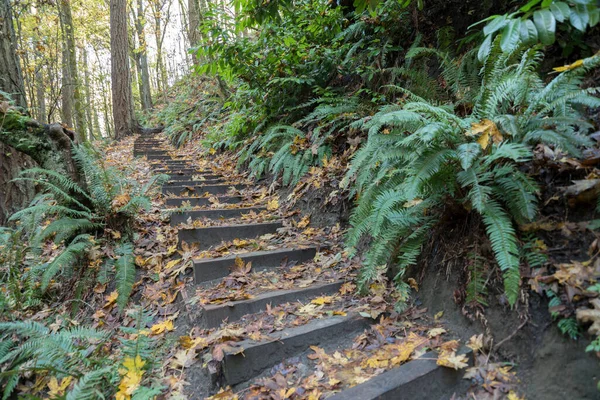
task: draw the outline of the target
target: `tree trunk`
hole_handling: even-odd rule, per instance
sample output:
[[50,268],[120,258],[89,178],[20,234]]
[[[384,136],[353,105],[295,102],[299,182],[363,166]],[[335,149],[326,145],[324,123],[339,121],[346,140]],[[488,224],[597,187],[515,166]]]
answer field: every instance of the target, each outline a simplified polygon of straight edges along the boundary
[[35,195],[35,188],[33,182],[21,181],[14,181],[19,175],[22,170],[36,166],[32,159],[26,155],[5,144],[0,141],[0,186],[2,189],[0,192],[0,225],[5,225],[9,216],[15,212],[23,208],[32,200]]
[[15,45],[16,41],[13,24],[12,11],[10,4],[10,0],[0,0],[0,90],[10,94],[14,100],[16,105],[25,109],[27,108],[24,82],[20,64],[16,52]]
[[84,76],[84,92],[87,106],[85,110],[86,118],[86,125],[88,129],[87,135],[89,139],[95,138],[94,128],[93,124],[92,115],[92,111],[93,107],[92,102],[91,86],[89,76],[89,68],[87,50],[84,45],[82,49],[83,66]]
[[37,106],[37,119],[42,122],[48,122],[48,118],[46,114],[46,106],[44,81],[44,77],[42,65],[38,62],[39,56],[36,59],[36,70],[35,79]]
[[144,27],[145,16],[142,0],[137,0],[137,15],[135,15],[135,24],[137,33],[138,45],[138,51],[137,53],[140,73],[141,77],[140,82],[140,94],[142,109],[145,111],[152,109],[152,102],[150,86],[150,78],[147,57],[147,47],[145,38]]
[[[190,44],[192,48],[198,44],[200,40],[199,24],[200,22],[200,6],[198,0],[188,0],[188,16],[189,14],[188,22],[188,37]],[[199,65],[199,61],[197,55],[198,54],[192,53],[192,59],[194,66]]]
[[72,15],[70,0],[60,0],[58,3],[61,22],[63,29],[64,38],[63,59],[63,74],[66,73],[63,90],[67,89],[64,98],[67,98],[67,105],[70,109],[66,116],[70,118],[70,122],[65,122],[72,126],[73,118],[73,110],[74,108],[75,125],[76,131],[83,138],[85,138],[86,128],[85,114],[83,100],[83,96],[81,92],[81,87],[77,70],[77,62]]
[[119,139],[124,137],[133,133],[134,129],[134,120],[133,116],[131,84],[128,53],[127,10],[127,5],[126,0],[110,0],[111,68],[112,96],[114,129],[115,129],[114,138]]

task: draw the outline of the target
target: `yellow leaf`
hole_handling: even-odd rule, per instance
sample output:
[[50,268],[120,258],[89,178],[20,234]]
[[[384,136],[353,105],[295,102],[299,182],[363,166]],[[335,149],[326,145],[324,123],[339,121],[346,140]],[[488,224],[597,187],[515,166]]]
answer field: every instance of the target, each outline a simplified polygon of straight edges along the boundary
[[270,211],[274,211],[278,209],[279,207],[279,202],[277,198],[274,199],[267,202],[267,210]]
[[483,133],[476,142],[480,145],[482,149],[486,149],[488,147],[490,139],[490,135],[487,133]]
[[525,400],[525,397],[521,397],[513,391],[510,391],[507,397],[507,400]]
[[419,204],[424,201],[421,199],[413,199],[413,200],[406,202],[403,205],[404,208],[410,208]]
[[216,154],[217,151],[215,151],[217,150],[211,147],[209,150],[209,154],[213,155]]
[[450,368],[457,370],[459,369],[466,368],[468,365],[467,361],[468,361],[467,357],[463,354],[457,356],[455,352],[441,352],[438,357],[437,364],[438,365]]
[[557,72],[562,72],[574,69],[579,67],[583,65],[583,59],[580,59],[569,65],[567,65],[560,67],[556,67],[552,69]]
[[418,292],[419,291],[419,287],[418,284],[414,278],[409,278],[408,277],[407,282],[411,288]]
[[52,377],[48,383],[48,387],[49,391],[48,394],[51,399],[57,397],[62,396],[72,380],[71,375],[62,379],[60,383],[58,381],[56,377]]
[[162,333],[166,331],[172,331],[174,328],[173,321],[171,320],[166,320],[162,322],[154,325],[150,328],[152,334],[157,335]]
[[180,258],[178,259],[177,259],[169,261],[165,267],[165,270],[169,270],[175,266],[180,262],[183,260]]
[[129,400],[131,397],[140,386],[144,372],[143,367],[145,363],[138,354],[135,359],[131,357],[125,357],[121,368],[119,368],[119,374],[122,376],[121,381],[118,387],[119,391],[115,395],[116,400]]
[[310,216],[306,215],[308,216],[304,216],[298,223],[298,228],[302,229],[306,228],[309,225],[310,221]]
[[476,352],[480,351],[483,347],[483,334],[479,334],[481,335],[474,335],[470,338],[468,343],[465,345],[470,348],[475,352]]
[[429,330],[427,335],[428,335],[429,338],[433,338],[441,335],[442,334],[446,333],[446,330],[443,328],[434,328],[430,330]]
[[114,291],[112,292],[106,296],[106,302],[104,306],[102,307],[107,308],[113,305],[116,301],[118,297],[118,292],[116,291]]
[[470,130],[465,133],[466,136],[476,136],[480,135],[477,142],[484,150],[489,146],[490,138],[496,144],[501,142],[503,138],[495,123],[488,119],[484,119],[478,123],[472,123]]
[[319,297],[315,299],[312,300],[311,303],[317,305],[331,304],[332,300],[333,300],[333,296],[322,296],[324,297]]

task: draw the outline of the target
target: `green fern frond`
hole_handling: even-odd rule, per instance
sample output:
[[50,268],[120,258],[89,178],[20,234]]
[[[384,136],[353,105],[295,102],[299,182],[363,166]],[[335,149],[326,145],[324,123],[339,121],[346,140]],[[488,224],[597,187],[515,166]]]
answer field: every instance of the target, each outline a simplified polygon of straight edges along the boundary
[[117,248],[116,253],[119,257],[115,262],[116,276],[115,274],[118,295],[117,304],[120,310],[122,311],[127,303],[133,289],[133,285],[135,284],[136,275],[135,258],[133,252],[133,244],[127,243],[121,245]]
[[519,252],[516,235],[510,219],[500,205],[491,199],[485,206],[482,215],[484,224],[499,266],[503,272],[504,286],[506,295],[510,304],[514,305],[518,299],[520,283],[519,256]]

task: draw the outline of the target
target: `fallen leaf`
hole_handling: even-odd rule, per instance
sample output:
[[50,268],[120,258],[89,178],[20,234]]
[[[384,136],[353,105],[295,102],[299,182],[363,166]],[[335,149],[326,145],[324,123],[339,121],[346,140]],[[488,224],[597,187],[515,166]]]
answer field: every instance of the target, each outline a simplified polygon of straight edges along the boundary
[[279,207],[279,202],[277,198],[274,199],[269,201],[268,201],[266,207],[268,211],[276,211]]
[[571,64],[553,68],[554,71],[558,72],[562,72],[574,69],[582,66],[583,64],[583,59],[580,59]]
[[144,362],[139,355],[134,358],[126,356],[123,361],[122,368],[119,368],[119,373],[122,377],[119,386],[118,385],[119,390],[115,395],[115,400],[129,400],[134,393],[140,386],[143,375],[145,371],[142,369],[145,364],[145,360]]
[[322,296],[324,297],[319,297],[312,300],[311,303],[317,305],[331,304],[332,300],[333,300],[333,296]]
[[437,361],[437,365],[455,369],[456,370],[468,367],[468,360],[465,354],[458,355],[454,352],[441,352],[438,357]]
[[53,399],[64,395],[65,391],[72,381],[72,377],[68,376],[62,379],[59,383],[56,377],[52,376],[48,383],[48,387],[49,391],[48,394],[49,398]]
[[174,328],[173,321],[171,320],[166,320],[162,322],[154,325],[150,328],[152,334],[157,335],[162,333],[166,331],[172,331]]
[[427,335],[429,338],[433,338],[441,335],[447,332],[444,328],[434,328],[430,330],[429,330],[427,334]]
[[469,340],[466,346],[470,348],[475,352],[476,352],[480,351],[483,347],[483,334],[478,334],[480,335],[473,335]]

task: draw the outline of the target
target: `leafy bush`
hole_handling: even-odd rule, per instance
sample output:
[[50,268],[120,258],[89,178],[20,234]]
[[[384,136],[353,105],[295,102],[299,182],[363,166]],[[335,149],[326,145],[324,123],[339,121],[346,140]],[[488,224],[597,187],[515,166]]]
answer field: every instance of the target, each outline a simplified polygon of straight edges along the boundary
[[355,155],[345,180],[345,185],[356,184],[353,189],[359,196],[357,206],[351,218],[352,227],[348,235],[348,246],[354,248],[363,236],[372,238],[360,279],[361,286],[365,287],[377,273],[377,269],[388,262],[392,254],[398,262],[397,282],[402,285],[401,279],[407,266],[414,264],[430,231],[440,220],[449,202],[457,203],[480,214],[499,266],[503,272],[506,295],[511,304],[517,302],[520,282],[519,261],[519,242],[513,224],[531,221],[537,214],[537,184],[518,167],[532,158],[532,146],[538,143],[549,144],[577,156],[581,147],[590,143],[585,135],[592,127],[583,117],[580,106],[599,107],[600,100],[593,96],[597,89],[580,89],[581,80],[587,71],[600,63],[598,56],[585,60],[581,67],[561,73],[547,84],[535,73],[542,56],[536,48],[510,53],[502,53],[497,39],[491,54],[482,67],[481,80],[471,112],[464,116],[453,104],[437,105],[409,93],[405,104],[384,106],[377,114],[354,123],[355,127],[368,131],[368,141]]
[[[480,47],[479,57],[482,61],[489,53],[495,37],[500,37],[500,46],[503,52],[512,52],[520,46],[540,43],[544,45],[552,45],[556,39],[558,25],[562,24],[568,27],[573,27],[581,34],[589,28],[596,26],[600,20],[600,10],[594,0],[569,0],[565,1],[545,0],[531,0],[511,14],[495,15],[491,16],[482,21],[487,23],[483,29],[485,39]],[[564,47],[572,49],[574,40],[578,37],[572,29],[569,33],[570,40],[560,44]]]

